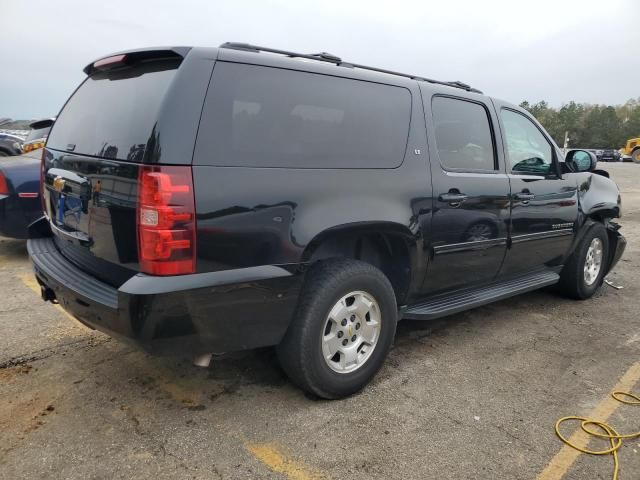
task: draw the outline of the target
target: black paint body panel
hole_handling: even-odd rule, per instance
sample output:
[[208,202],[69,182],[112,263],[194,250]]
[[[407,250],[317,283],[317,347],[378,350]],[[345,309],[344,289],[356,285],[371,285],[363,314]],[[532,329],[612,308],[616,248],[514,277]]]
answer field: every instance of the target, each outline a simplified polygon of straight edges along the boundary
[[60,252],[52,238],[29,239],[28,248],[38,281],[44,289],[49,289],[63,308],[84,324],[113,336],[131,339],[153,353],[166,354],[194,354],[239,350],[277,344],[282,339],[294,310],[303,274],[292,274],[276,267],[264,267],[211,274],[171,277],[171,292],[153,277],[135,276],[119,289],[96,279],[82,269],[70,263]]
[[[4,176],[8,190],[8,194],[0,194],[0,235],[22,239],[27,238],[29,224],[38,218],[41,214],[41,200],[39,194],[39,183],[38,179],[40,167],[40,159],[41,149],[20,156],[6,157],[0,158],[0,175]],[[24,198],[24,194],[30,195]]]

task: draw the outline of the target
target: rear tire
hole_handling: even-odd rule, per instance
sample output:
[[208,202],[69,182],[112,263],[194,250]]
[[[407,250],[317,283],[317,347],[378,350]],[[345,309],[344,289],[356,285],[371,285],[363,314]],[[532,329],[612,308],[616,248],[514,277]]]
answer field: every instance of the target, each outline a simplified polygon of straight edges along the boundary
[[397,320],[397,307],[394,292],[388,279],[380,270],[367,263],[350,259],[331,259],[316,263],[307,274],[294,318],[283,340],[277,348],[279,362],[292,381],[301,388],[322,398],[333,399],[345,397],[362,389],[374,376],[382,365],[393,342]]
[[633,151],[631,155],[633,162],[638,163],[640,163],[640,149],[635,149],[637,150]]
[[561,279],[558,285],[561,291],[568,296],[575,299],[583,300],[591,297],[598,289],[602,285],[607,267],[609,246],[608,237],[605,226],[600,223],[595,223],[587,232],[569,259],[561,273]]

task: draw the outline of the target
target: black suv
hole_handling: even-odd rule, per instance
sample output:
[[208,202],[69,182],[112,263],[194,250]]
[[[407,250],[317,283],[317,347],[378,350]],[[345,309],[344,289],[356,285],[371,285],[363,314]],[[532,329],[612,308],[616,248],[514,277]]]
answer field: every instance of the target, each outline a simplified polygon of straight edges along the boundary
[[599,160],[606,162],[619,162],[621,159],[621,155],[617,150],[613,149],[604,149],[601,154]]
[[392,344],[398,318],[429,320],[553,284],[576,299],[590,298],[622,254],[626,243],[612,220],[622,214],[618,188],[605,172],[594,172],[595,156],[577,149],[563,156],[544,129],[525,110],[489,97],[461,82],[442,82],[346,62],[330,54],[307,55],[228,42],[219,48],[169,48],[129,51],[98,60],[84,68],[87,77],[60,112],[43,152],[42,187],[45,217],[31,225],[28,247],[44,299],[56,302],[85,324],[114,336],[133,339],[152,352],[196,355],[275,345],[283,368],[297,385],[324,398],[339,398],[361,389],[380,368]]

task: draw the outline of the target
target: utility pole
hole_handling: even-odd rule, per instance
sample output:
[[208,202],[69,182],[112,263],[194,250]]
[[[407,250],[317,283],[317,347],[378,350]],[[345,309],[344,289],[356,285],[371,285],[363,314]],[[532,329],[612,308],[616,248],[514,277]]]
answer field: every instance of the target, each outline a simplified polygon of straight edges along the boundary
[[568,131],[565,131],[564,140],[563,153],[565,156],[567,151],[569,140],[570,140],[568,136]]

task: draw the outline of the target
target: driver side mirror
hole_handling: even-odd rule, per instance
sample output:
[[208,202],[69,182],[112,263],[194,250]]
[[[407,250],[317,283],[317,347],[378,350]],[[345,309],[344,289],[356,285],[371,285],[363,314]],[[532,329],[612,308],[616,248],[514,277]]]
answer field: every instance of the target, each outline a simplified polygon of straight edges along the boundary
[[567,152],[565,159],[565,164],[568,171],[573,173],[582,172],[592,172],[597,166],[597,156],[591,152],[584,150],[571,150]]

